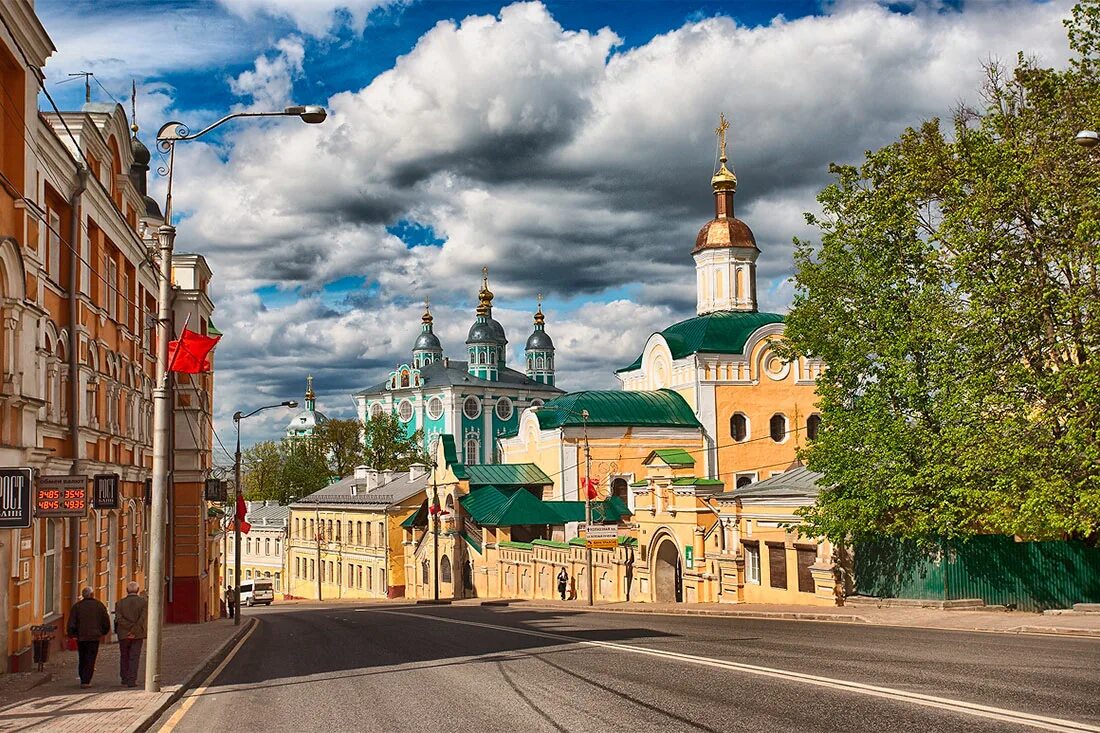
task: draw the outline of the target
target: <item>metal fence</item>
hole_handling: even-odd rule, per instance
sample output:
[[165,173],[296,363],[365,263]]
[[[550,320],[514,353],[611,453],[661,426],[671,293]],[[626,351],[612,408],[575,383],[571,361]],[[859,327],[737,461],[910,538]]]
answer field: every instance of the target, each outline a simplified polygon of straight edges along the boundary
[[855,547],[854,568],[856,593],[867,596],[933,600],[982,599],[986,604],[1013,606],[1021,610],[1038,611],[1053,608],[1069,608],[1075,603],[1100,602],[1100,549],[1077,542],[1060,541],[1042,542],[1017,542],[1010,536],[979,536],[963,541],[944,541],[930,547],[908,542],[886,539],[860,543]]

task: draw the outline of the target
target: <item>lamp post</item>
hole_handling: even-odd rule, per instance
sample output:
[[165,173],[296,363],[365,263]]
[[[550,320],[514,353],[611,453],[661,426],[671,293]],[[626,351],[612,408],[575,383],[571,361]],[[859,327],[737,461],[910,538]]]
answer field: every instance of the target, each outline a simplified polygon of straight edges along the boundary
[[234,522],[234,600],[237,605],[234,617],[234,625],[239,627],[241,616],[240,593],[241,563],[241,519],[236,518],[236,507],[243,495],[243,490],[241,478],[241,444],[240,421],[265,410],[280,407],[295,408],[299,404],[295,401],[289,400],[274,405],[270,405],[258,408],[249,413],[243,415],[241,411],[234,412],[233,420],[236,431],[236,444],[234,465],[235,483]]
[[[582,419],[585,462],[584,498],[585,504],[585,538],[586,567],[587,605],[594,606],[594,569],[592,549],[587,539],[588,529],[592,522],[592,512],[591,497],[587,486],[591,480],[591,456],[588,432],[589,411],[585,408],[578,412],[570,409],[556,406],[548,407],[540,406],[535,410],[542,409],[558,411],[578,417]],[[579,487],[582,482],[578,481]]]
[[197,139],[230,120],[239,117],[297,116],[310,125],[323,122],[327,114],[322,106],[291,106],[280,112],[239,112],[228,115],[194,134],[183,123],[172,121],[162,126],[157,135],[157,148],[168,156],[167,167],[158,168],[158,173],[168,177],[164,223],[156,232],[159,263],[158,315],[156,323],[156,380],[153,392],[153,454],[151,491],[152,507],[150,519],[150,550],[148,574],[148,638],[145,683],[146,692],[160,692],[160,655],[164,607],[166,521],[168,482],[169,432],[171,409],[168,399],[168,343],[170,336],[172,259],[175,231],[172,221],[172,191],[175,143]]

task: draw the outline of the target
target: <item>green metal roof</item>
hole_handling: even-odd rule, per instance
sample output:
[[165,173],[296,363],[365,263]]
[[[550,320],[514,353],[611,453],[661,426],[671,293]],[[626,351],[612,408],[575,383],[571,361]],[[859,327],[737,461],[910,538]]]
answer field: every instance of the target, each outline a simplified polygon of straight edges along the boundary
[[427,525],[428,509],[428,501],[425,499],[419,508],[402,521],[401,528],[410,528]]
[[[679,359],[695,353],[741,354],[750,335],[762,326],[784,322],[784,317],[778,314],[757,312],[733,311],[720,311],[689,319],[672,325],[660,332],[670,349],[673,359]],[[641,367],[642,358],[641,354],[632,364],[616,371],[621,372],[632,371]]]
[[672,483],[673,486],[724,486],[724,482],[720,480],[703,478],[689,477],[675,479]]
[[459,500],[463,508],[473,521],[480,525],[494,527],[524,525],[554,525],[563,523],[559,514],[527,490],[522,488],[499,488],[495,486],[482,486],[471,491]]
[[653,456],[656,456],[669,466],[694,466],[695,462],[694,458],[686,451],[682,449],[657,449],[652,452],[645,462],[647,466]]
[[214,324],[212,320],[208,321],[207,328],[207,336],[218,336],[225,335]]
[[[598,523],[617,523],[624,517],[630,517],[631,513],[627,505],[620,497],[611,496],[604,500],[592,502],[592,521]],[[563,522],[585,522],[585,501],[550,501],[544,503],[560,515]]]
[[581,415],[584,409],[590,414],[586,424],[593,426],[683,427],[696,428],[701,427],[691,408],[681,395],[669,388],[653,391],[624,391],[620,390],[586,391],[567,394],[549,401],[535,412],[540,428],[544,430],[567,426],[578,427],[584,424]]
[[479,464],[465,466],[466,477],[469,481],[472,488],[484,485],[490,485],[502,487],[515,486],[543,486],[550,485],[554,482],[534,463],[523,463],[519,464]]
[[535,546],[541,546],[550,547],[558,549],[569,549],[569,543],[549,540],[535,539],[530,543]]

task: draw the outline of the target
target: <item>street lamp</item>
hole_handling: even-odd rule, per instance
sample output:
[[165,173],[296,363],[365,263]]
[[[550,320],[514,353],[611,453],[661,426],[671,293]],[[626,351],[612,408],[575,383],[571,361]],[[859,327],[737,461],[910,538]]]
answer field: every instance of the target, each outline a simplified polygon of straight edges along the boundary
[[1081,130],[1075,136],[1074,141],[1079,145],[1085,148],[1093,148],[1100,144],[1100,133],[1090,130]]
[[168,399],[167,379],[169,330],[171,319],[172,263],[175,229],[172,225],[172,190],[175,144],[179,142],[197,139],[229,120],[239,117],[296,116],[310,124],[320,123],[328,116],[322,106],[294,106],[285,108],[282,112],[241,112],[230,114],[192,135],[184,123],[173,121],[162,126],[157,135],[157,149],[168,156],[167,166],[158,168],[158,174],[168,177],[164,223],[157,231],[159,262],[158,316],[156,323],[156,380],[153,392],[153,451],[151,493],[152,502],[148,578],[149,603],[147,624],[148,634],[145,686],[147,692],[160,692],[160,655],[164,608],[165,560],[169,451],[168,443],[171,409]]
[[[591,456],[588,435],[588,422],[590,415],[586,408],[578,412],[565,407],[541,405],[533,409],[537,411],[543,409],[558,411],[579,417],[582,421],[585,458],[585,536],[587,603],[590,607],[594,605],[594,569],[592,549],[588,539],[588,528],[592,523],[592,514],[591,497],[587,485],[591,479]],[[581,484],[578,480],[578,489]]]
[[258,408],[246,414],[239,411],[234,413],[233,420],[236,431],[236,445],[234,465],[235,481],[234,522],[234,599],[237,604],[234,616],[234,625],[239,627],[241,618],[240,591],[241,565],[241,520],[236,517],[236,507],[243,493],[241,478],[241,444],[240,421],[265,410],[280,407],[295,408],[299,404],[293,400],[288,400],[274,405],[270,405]]

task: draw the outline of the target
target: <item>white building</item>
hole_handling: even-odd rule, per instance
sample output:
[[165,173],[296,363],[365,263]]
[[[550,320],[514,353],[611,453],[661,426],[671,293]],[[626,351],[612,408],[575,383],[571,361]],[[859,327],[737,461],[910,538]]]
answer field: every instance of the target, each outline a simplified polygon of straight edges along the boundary
[[[290,511],[289,506],[280,506],[276,501],[249,501],[247,505],[246,522],[251,525],[250,531],[242,536],[241,570],[243,583],[257,578],[272,579],[274,590],[278,593],[284,590],[287,529]],[[230,535],[227,551],[226,586],[234,582],[235,559],[233,539]]]

